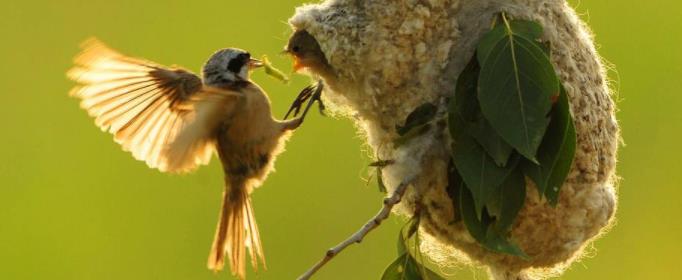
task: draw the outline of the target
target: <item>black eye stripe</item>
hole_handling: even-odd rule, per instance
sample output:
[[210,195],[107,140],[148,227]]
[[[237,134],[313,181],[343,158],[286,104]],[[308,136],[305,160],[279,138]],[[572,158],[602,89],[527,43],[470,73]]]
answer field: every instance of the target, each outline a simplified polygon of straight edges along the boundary
[[248,53],[241,53],[236,57],[230,60],[227,69],[232,72],[237,73],[239,72],[244,65],[248,62],[250,58],[250,54]]

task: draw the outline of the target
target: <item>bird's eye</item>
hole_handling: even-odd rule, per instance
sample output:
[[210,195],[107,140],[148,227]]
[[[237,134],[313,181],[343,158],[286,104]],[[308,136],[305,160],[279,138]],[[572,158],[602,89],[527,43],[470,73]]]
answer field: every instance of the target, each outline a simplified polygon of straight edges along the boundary
[[298,53],[300,51],[300,47],[298,46],[294,46],[292,49],[292,50],[294,53]]

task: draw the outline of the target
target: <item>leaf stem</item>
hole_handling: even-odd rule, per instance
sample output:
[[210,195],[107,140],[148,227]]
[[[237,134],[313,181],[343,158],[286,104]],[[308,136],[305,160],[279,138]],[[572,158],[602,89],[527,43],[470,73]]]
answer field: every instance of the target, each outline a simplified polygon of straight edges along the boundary
[[415,178],[409,178],[409,179],[402,181],[396,188],[391,195],[383,200],[383,206],[379,212],[355,233],[345,240],[336,246],[328,250],[323,258],[297,279],[300,280],[306,280],[311,278],[316,272],[347,247],[355,243],[360,243],[368,233],[380,225],[382,221],[388,218],[393,207],[400,202],[407,188]]
[[[521,81],[519,76],[519,72],[517,59],[514,41],[514,33],[508,20],[505,13],[502,13],[502,18],[504,22],[510,42],[511,55],[513,62],[516,86],[517,94],[521,104],[520,109],[522,115],[524,119],[526,118],[525,109],[523,105],[524,103],[523,96],[521,88]],[[524,133],[527,147],[530,142],[530,137],[528,133],[528,127],[526,122],[523,122],[524,128]]]

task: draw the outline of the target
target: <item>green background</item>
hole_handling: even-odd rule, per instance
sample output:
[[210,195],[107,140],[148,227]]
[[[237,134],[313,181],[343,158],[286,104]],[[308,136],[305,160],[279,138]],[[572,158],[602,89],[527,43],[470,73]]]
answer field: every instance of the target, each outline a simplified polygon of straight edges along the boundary
[[[4,1],[0,13],[0,121],[0,279],[229,279],[226,273],[216,275],[204,268],[218,213],[223,178],[217,161],[189,176],[166,175],[150,169],[121,150],[107,134],[100,132],[75,100],[66,95],[72,85],[63,75],[82,40],[95,35],[118,50],[165,64],[179,64],[197,71],[213,50],[234,45],[258,54],[270,54],[275,64],[286,70],[291,66],[287,58],[275,55],[281,50],[290,32],[285,22],[299,3],[284,1]],[[677,1],[594,0],[571,3],[594,30],[601,55],[618,68],[610,73],[618,94],[619,117],[626,145],[620,150],[618,171],[621,176],[617,225],[593,246],[588,257],[573,266],[561,279],[674,279],[682,274],[679,252],[682,248],[682,215],[679,139],[682,134],[681,100],[682,46],[682,5]],[[277,163],[277,170],[253,196],[268,263],[267,272],[249,273],[249,279],[293,279],[320,258],[326,249],[349,235],[379,209],[381,197],[374,183],[367,185],[369,152],[348,120],[324,118],[314,113],[292,139]],[[324,268],[316,279],[378,279],[385,266],[395,258],[395,239],[402,220],[393,217],[358,246],[353,246]],[[295,95],[310,79],[296,75],[290,85],[283,85],[259,72],[252,77],[270,92],[275,114],[281,117]],[[464,267],[446,270],[454,279],[485,279],[483,271]]]

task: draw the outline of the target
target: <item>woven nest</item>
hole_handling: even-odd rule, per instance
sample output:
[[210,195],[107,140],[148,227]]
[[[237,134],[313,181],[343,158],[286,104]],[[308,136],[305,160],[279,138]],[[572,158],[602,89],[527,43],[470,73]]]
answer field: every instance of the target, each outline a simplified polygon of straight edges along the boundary
[[[597,53],[589,30],[564,0],[384,0],[365,1],[347,0],[330,0],[323,3],[299,7],[290,22],[294,30],[306,30],[315,37],[338,77],[334,80],[327,80],[330,90],[324,94],[331,109],[349,116],[367,137],[367,141],[379,159],[395,159],[395,164],[385,167],[383,175],[389,191],[404,179],[415,175],[417,179],[395,211],[408,216],[413,214],[416,204],[423,205],[421,229],[427,235],[421,249],[440,265],[448,266],[461,261],[489,266],[495,279],[540,278],[557,274],[582,254],[583,248],[610,225],[616,208],[615,169],[619,133],[604,67]],[[513,18],[537,21],[544,26],[543,40],[550,42],[552,47],[551,60],[568,94],[577,134],[577,149],[571,171],[561,191],[558,206],[554,209],[541,199],[532,183],[528,180],[526,201],[512,229],[512,238],[531,258],[527,259],[491,252],[481,247],[469,234],[462,223],[450,223],[456,214],[446,190],[451,137],[446,129],[434,130],[397,148],[391,142],[397,137],[395,126],[402,123],[410,112],[427,101],[439,105],[441,114],[445,112],[445,99],[453,95],[457,77],[472,56],[480,38],[490,29],[492,18],[502,11]]]

